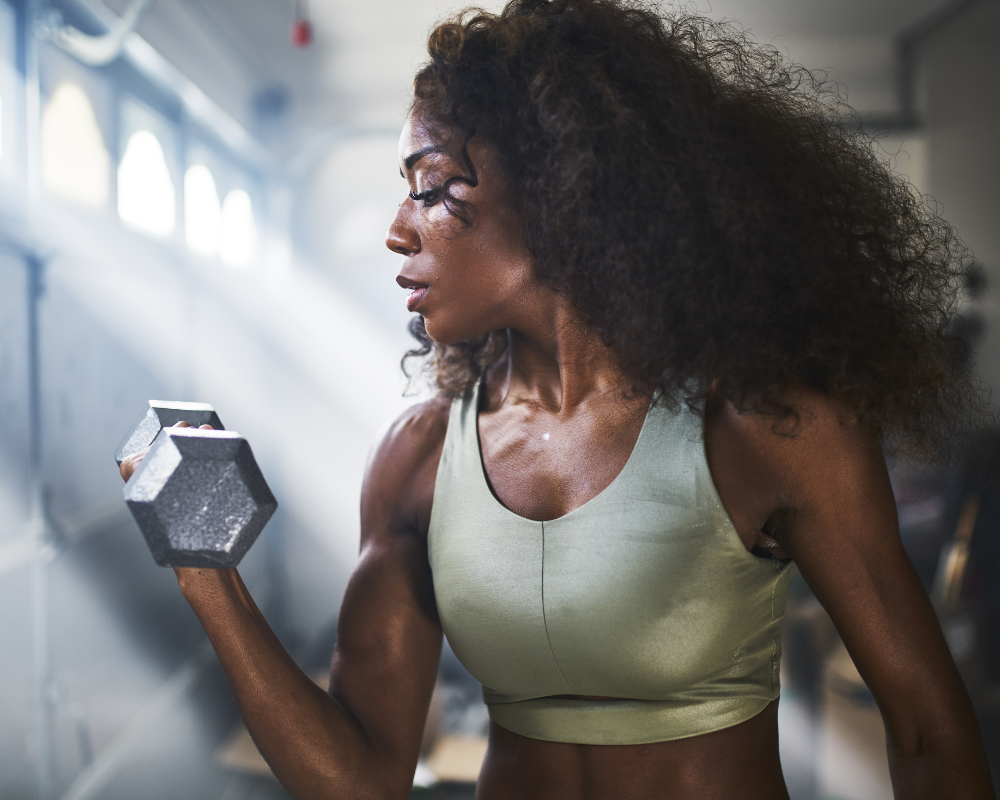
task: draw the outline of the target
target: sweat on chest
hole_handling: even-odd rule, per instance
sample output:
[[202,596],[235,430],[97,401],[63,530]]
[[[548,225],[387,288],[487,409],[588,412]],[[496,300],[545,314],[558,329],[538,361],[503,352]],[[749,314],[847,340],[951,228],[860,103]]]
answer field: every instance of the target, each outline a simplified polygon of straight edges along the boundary
[[506,437],[497,436],[490,431],[490,439],[481,434],[483,466],[492,491],[503,505],[522,516],[537,520],[559,518],[598,495],[613,482],[625,466],[635,441],[635,434],[631,433],[620,441],[594,441],[590,438],[588,447],[581,449],[580,442],[589,440],[568,431],[545,424],[519,430]]

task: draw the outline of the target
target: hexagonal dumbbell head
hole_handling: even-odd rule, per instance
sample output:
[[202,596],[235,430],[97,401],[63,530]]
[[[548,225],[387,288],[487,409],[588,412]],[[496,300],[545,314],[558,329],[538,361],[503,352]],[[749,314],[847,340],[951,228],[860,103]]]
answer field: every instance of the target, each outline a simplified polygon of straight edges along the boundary
[[148,409],[133,427],[131,431],[120,444],[115,453],[116,462],[120,465],[125,458],[150,446],[162,428],[172,426],[184,420],[194,427],[207,424],[218,430],[225,429],[219,418],[210,404],[176,401],[166,401],[150,400]]
[[125,499],[145,538],[157,563],[162,566],[225,568],[236,566],[277,508],[277,503],[255,461],[248,443],[235,432],[200,430],[193,428],[164,428],[124,489]]

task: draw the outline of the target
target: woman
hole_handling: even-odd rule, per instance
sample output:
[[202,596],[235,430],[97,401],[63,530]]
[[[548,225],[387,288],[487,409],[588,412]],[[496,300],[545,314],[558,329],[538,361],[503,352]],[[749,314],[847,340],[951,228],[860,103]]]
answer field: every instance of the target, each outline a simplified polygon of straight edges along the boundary
[[842,120],[838,100],[730,27],[679,14],[667,20],[627,0],[515,0],[498,16],[471,12],[434,30],[400,144],[400,165],[410,190],[388,232],[387,245],[405,258],[398,280],[420,318],[414,329],[442,391],[399,418],[373,453],[363,488],[361,557],[343,601],[329,695],[309,682],[271,633],[235,571],[177,569],[179,583],[215,645],[250,731],[278,777],[297,798],[402,798],[409,792],[445,630],[457,654],[483,683],[491,718],[489,747],[477,790],[478,798],[787,798],[778,756],[777,715],[781,615],[791,558],[825,605],[884,715],[896,798],[993,798],[993,790],[975,717],[923,589],[900,544],[883,446],[931,453],[984,409],[971,377],[961,370],[948,328],[956,301],[963,248]]

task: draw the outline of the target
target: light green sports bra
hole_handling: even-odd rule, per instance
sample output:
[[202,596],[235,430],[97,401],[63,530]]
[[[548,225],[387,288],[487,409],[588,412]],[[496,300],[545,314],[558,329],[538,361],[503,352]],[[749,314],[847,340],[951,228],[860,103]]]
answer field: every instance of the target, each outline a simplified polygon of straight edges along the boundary
[[[676,413],[659,404],[650,407],[633,452],[621,473],[599,495],[555,521],[531,521],[508,510],[493,495],[485,477],[478,438],[478,388],[453,402],[435,488],[427,544],[442,627],[457,657],[480,682],[492,721],[513,732],[534,739],[585,744],[638,744],[681,738],[723,729],[753,717],[778,696],[782,622],[789,571],[788,563],[752,555],[745,547],[723,507],[711,477],[704,452],[702,418],[682,405]],[[556,699],[557,694],[625,698],[618,700]]]

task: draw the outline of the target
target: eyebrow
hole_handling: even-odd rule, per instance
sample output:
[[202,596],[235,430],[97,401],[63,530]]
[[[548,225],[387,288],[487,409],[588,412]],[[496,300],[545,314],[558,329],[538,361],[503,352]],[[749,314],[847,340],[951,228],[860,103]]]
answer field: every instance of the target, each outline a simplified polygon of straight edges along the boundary
[[434,153],[446,152],[441,146],[436,144],[432,144],[422,148],[406,157],[403,164],[408,171],[420,160],[427,155]]

